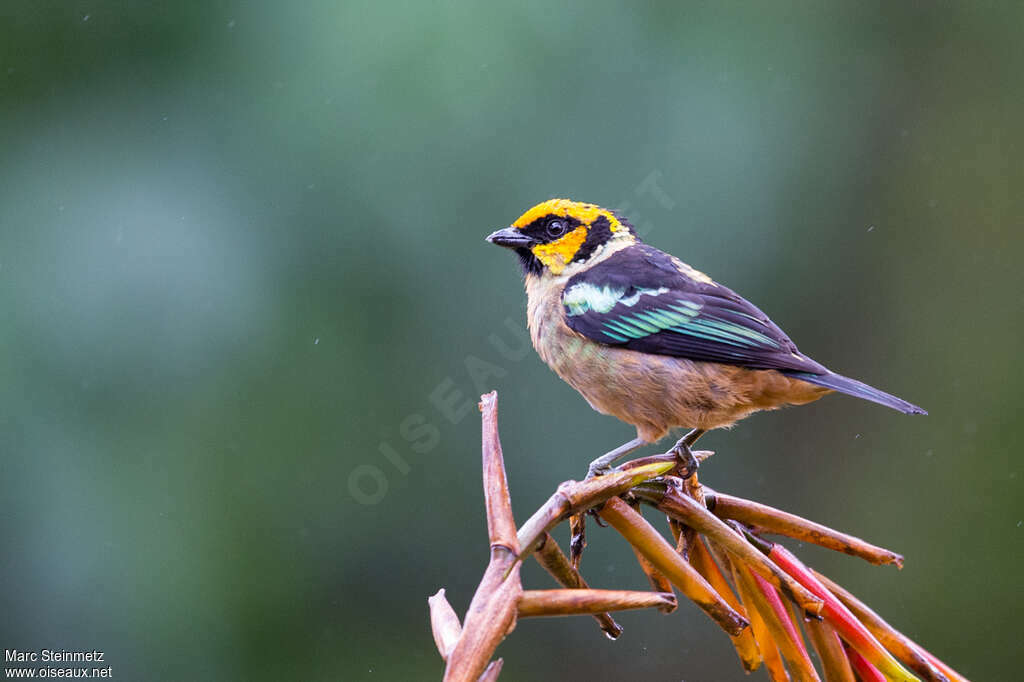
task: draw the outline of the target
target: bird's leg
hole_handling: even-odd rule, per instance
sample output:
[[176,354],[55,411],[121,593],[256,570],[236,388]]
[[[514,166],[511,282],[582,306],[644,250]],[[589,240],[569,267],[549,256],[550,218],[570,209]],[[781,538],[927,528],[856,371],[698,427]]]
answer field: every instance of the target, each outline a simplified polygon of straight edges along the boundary
[[685,481],[697,471],[699,464],[691,449],[696,442],[706,431],[701,429],[695,428],[679,439],[675,445],[669,450],[667,454],[675,454],[680,460],[682,468],[681,472],[681,476]]
[[647,444],[648,443],[638,437],[612,450],[591,462],[588,472],[587,478],[605,474],[609,472],[613,463],[619,459]]

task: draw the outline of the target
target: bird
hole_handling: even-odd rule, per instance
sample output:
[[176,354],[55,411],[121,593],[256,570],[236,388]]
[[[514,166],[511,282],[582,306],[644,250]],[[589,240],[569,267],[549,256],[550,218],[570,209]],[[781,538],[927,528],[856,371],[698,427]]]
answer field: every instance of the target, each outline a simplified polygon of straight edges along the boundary
[[614,416],[636,428],[637,437],[592,461],[587,477],[609,472],[616,461],[680,428],[689,429],[668,452],[679,458],[681,475],[688,478],[698,467],[691,446],[708,430],[728,427],[754,412],[809,403],[835,391],[860,398],[909,414],[928,414],[924,409],[852,378],[837,374],[798,350],[790,338],[755,305],[679,259],[643,242],[626,217],[595,204],[552,198],[531,208],[511,224],[486,236],[487,242],[514,250],[525,274],[528,326],[532,343],[540,358],[599,413]]

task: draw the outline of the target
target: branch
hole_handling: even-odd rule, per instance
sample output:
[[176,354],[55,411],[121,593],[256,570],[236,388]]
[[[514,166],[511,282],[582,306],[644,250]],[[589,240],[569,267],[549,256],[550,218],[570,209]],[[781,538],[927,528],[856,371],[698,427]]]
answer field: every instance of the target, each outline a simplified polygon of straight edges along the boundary
[[640,515],[619,498],[611,498],[598,514],[621,534],[682,592],[695,603],[729,634],[736,635],[748,625],[746,619],[735,611],[714,590],[693,567],[686,563],[668,542]]
[[[559,582],[564,588],[571,589],[589,588],[589,586],[577,569],[574,568],[557,543],[549,534],[545,533],[540,545],[533,555],[541,566]],[[622,628],[606,613],[599,613],[594,616],[602,630],[611,639],[616,639],[622,634]]]
[[670,593],[616,590],[574,589],[570,590],[532,590],[524,591],[519,603],[519,617],[575,615],[590,615],[613,611],[649,608],[676,607],[675,595]]
[[[678,606],[672,585],[704,611],[729,634],[743,666],[748,673],[764,664],[772,680],[819,680],[800,629],[783,597],[810,617],[804,622],[808,640],[817,651],[822,674],[828,682],[883,679],[899,682],[920,682],[900,661],[931,682],[963,682],[967,680],[891,626],[849,592],[808,568],[780,544],[764,541],[760,533],[784,535],[866,559],[873,563],[902,565],[903,557],[867,542],[773,507],[703,488],[696,474],[684,481],[670,474],[678,464],[674,455],[659,455],[629,462],[607,475],[560,484],[553,495],[516,532],[497,424],[497,397],[494,392],[481,397],[483,486],[491,557],[461,625],[442,589],[428,599],[432,632],[440,655],[446,662],[444,680],[452,682],[495,682],[503,667],[502,658],[491,660],[498,645],[524,616],[592,615],[609,638],[617,638],[623,631],[608,612],[653,607],[668,613]],[[655,591],[591,589],[576,565],[583,547],[583,521],[587,513],[596,513],[628,541]],[[564,589],[523,590],[520,574],[521,558],[531,553]],[[633,508],[642,501],[665,513],[674,546]],[[570,562],[548,531],[572,516],[573,557]],[[695,453],[702,460],[712,453]]]
[[428,598],[431,620],[432,631],[436,645],[441,655],[442,659],[447,661],[450,653],[454,648],[462,633],[462,628],[457,615],[445,597],[445,591],[442,587],[435,595]]
[[613,497],[627,492],[637,485],[667,472],[676,466],[673,462],[656,462],[648,465],[592,478],[581,482],[567,481],[561,484],[556,491],[530,518],[519,531],[518,537],[523,556],[534,551],[543,534],[573,514],[586,511]]
[[[461,635],[448,657],[444,678],[445,682],[474,682],[484,674],[491,656],[504,636],[515,627],[518,604],[522,591],[517,557],[519,550],[497,428],[497,395],[493,392],[482,397],[480,407],[483,414],[483,462],[485,502],[491,547],[489,564],[468,609]],[[501,663],[492,674],[496,680]]]
[[855,615],[880,642],[898,658],[929,682],[968,682],[965,678],[898,631],[852,594],[817,571],[813,571],[814,575]]
[[636,491],[637,495],[653,504],[663,512],[700,532],[741,561],[750,565],[760,575],[798,604],[800,608],[815,615],[821,612],[823,605],[821,600],[762,555],[738,533],[691,498],[682,494],[673,486],[664,483],[646,486]]
[[904,559],[901,555],[863,541],[859,538],[839,532],[825,526],[763,504],[712,491],[705,487],[705,492],[708,497],[708,507],[717,517],[735,520],[768,533],[783,535],[864,559],[876,565],[894,564],[902,569]]

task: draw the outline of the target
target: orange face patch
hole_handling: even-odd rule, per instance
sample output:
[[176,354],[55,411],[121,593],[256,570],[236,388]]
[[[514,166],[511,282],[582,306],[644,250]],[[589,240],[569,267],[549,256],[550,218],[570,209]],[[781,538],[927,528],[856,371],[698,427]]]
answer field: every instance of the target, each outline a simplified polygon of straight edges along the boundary
[[511,226],[521,229],[526,227],[538,219],[548,215],[554,215],[574,218],[587,226],[602,215],[608,219],[610,224],[610,231],[614,232],[623,227],[613,213],[593,204],[577,202],[567,199],[552,199],[535,206],[522,215]]
[[559,275],[568,263],[570,263],[586,239],[588,229],[586,225],[581,225],[556,241],[534,246],[531,250],[535,257],[542,263],[554,274]]

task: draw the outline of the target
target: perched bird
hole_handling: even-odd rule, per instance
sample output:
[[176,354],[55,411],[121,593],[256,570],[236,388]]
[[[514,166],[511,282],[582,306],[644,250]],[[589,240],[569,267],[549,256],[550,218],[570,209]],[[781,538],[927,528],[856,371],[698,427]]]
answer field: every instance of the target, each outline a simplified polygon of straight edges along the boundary
[[607,471],[613,462],[641,446],[660,440],[673,428],[684,427],[691,429],[670,451],[682,459],[687,476],[697,468],[690,446],[707,430],[729,426],[755,411],[808,403],[836,390],[907,413],[926,414],[924,409],[853,379],[835,373],[800,352],[787,335],[753,304],[680,260],[642,242],[626,218],[596,205],[554,198],[530,209],[509,226],[488,236],[486,241],[515,250],[523,267],[528,301],[528,324],[533,344],[541,358],[596,409],[637,427],[637,437],[591,463],[590,475]]

